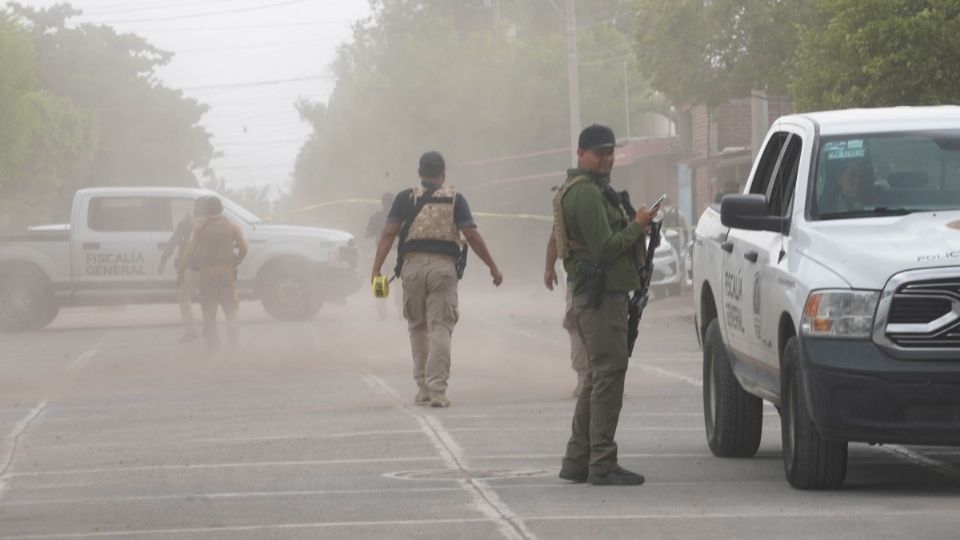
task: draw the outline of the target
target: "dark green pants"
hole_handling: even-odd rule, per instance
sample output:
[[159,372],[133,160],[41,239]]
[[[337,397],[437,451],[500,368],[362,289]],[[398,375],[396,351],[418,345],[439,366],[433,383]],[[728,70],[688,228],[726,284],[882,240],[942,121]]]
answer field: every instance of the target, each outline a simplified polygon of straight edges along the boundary
[[572,425],[572,432],[563,462],[563,470],[573,472],[588,470],[592,474],[607,475],[617,464],[617,445],[614,439],[622,406],[626,370],[628,365],[627,334],[628,301],[627,293],[606,293],[599,308],[587,307],[586,295],[582,294],[574,297],[577,326],[587,350],[589,371],[577,400]]

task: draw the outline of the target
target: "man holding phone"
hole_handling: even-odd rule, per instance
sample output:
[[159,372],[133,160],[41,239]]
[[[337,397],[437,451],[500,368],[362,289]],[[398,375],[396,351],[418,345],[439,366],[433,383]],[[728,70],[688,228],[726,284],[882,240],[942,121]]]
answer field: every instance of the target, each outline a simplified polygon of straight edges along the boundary
[[620,467],[617,458],[617,445],[614,439],[622,403],[628,358],[627,345],[628,293],[640,287],[636,245],[644,245],[644,231],[657,212],[657,208],[639,208],[632,223],[621,206],[619,196],[610,186],[610,174],[614,161],[615,135],[608,126],[592,125],[581,131],[577,150],[578,168],[568,171],[568,178],[554,198],[554,233],[558,257],[562,258],[573,292],[573,306],[577,329],[587,350],[588,370],[577,401],[572,423],[572,430],[559,476],[564,479],[596,485],[640,485],[645,481],[643,476]]

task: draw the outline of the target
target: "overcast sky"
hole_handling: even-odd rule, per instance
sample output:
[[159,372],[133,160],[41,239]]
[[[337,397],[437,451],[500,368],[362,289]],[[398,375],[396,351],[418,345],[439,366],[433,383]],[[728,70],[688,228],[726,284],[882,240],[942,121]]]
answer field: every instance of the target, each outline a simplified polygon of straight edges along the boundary
[[[162,49],[176,53],[170,64],[159,71],[157,76],[170,87],[176,88],[212,107],[201,122],[213,136],[214,148],[224,155],[212,163],[231,188],[271,185],[284,190],[289,186],[297,153],[311,129],[298,118],[294,105],[299,98],[326,101],[335,84],[329,69],[338,45],[350,39],[352,23],[369,15],[368,0],[73,0],[69,3],[85,13],[78,21],[108,24],[123,32],[136,33]],[[64,2],[56,0],[19,0],[22,5],[42,8]]]

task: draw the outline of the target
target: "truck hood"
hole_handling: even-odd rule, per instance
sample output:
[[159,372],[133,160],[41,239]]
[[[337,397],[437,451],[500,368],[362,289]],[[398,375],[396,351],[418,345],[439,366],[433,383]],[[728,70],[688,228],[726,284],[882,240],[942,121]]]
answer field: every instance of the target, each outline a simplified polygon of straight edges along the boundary
[[332,243],[341,244],[349,243],[353,238],[351,234],[340,230],[323,228],[267,224],[258,224],[253,236],[266,241],[307,239],[312,240],[319,240]]
[[807,223],[803,229],[808,238],[801,242],[803,255],[834,271],[854,288],[881,289],[891,276],[900,272],[913,269],[960,266],[960,211],[915,213],[904,216],[850,219]]

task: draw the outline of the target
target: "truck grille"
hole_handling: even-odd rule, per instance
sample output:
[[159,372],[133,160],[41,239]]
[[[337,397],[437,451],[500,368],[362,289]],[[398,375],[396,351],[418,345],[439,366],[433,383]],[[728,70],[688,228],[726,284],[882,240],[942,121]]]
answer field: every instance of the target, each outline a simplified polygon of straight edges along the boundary
[[929,349],[960,348],[960,278],[943,279],[913,282],[901,285],[894,293],[890,307],[886,336],[899,347],[911,349]]

